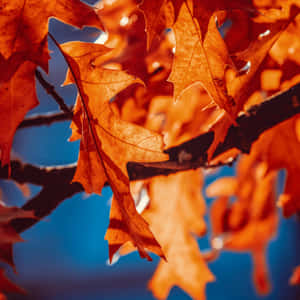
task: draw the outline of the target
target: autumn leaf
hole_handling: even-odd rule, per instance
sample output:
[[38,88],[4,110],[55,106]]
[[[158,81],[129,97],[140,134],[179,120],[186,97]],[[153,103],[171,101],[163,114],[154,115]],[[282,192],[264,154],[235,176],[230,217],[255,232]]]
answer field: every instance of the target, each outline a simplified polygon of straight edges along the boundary
[[3,166],[10,163],[10,152],[15,132],[18,126],[23,120],[28,111],[38,105],[38,101],[35,88],[35,82],[34,78],[35,74],[35,65],[30,62],[25,62],[19,68],[13,76],[8,81],[0,82],[0,91],[1,97],[0,108],[0,136],[1,162]]
[[196,137],[203,133],[206,133],[214,121],[223,112],[215,105],[211,105],[211,99],[202,87],[195,85],[186,91],[178,102],[174,102],[173,98],[169,96],[157,96],[152,98],[148,113],[148,118],[145,125],[148,128],[158,131],[160,130],[165,133],[165,141],[168,147],[172,147]]
[[[205,299],[205,288],[207,283],[214,281],[214,276],[209,270],[201,254],[196,240],[193,235],[202,236],[206,231],[206,225],[203,219],[205,212],[205,203],[200,193],[200,188],[202,184],[202,177],[198,169],[164,177],[157,177],[144,184],[148,187],[148,193],[150,201],[149,205],[144,211],[142,215],[149,223],[154,233],[158,238],[167,257],[167,261],[161,260],[152,278],[149,283],[149,288],[157,299],[166,299],[170,291],[173,286],[179,286],[185,291],[194,299]],[[133,250],[126,244],[121,250],[121,254],[126,254]]]
[[162,31],[173,26],[174,22],[176,21],[181,7],[184,3],[187,5],[193,6],[199,13],[200,18],[197,20],[201,22],[200,26],[203,35],[205,36],[207,30],[207,26],[212,15],[218,10],[248,9],[252,8],[251,1],[232,0],[230,1],[225,0],[209,1],[206,0],[201,2],[197,1],[173,0],[160,0],[154,2],[150,0],[143,0],[139,6],[139,8],[144,12],[146,24],[145,28],[147,33],[148,39],[148,50],[151,44],[155,37],[160,35]]
[[[267,244],[275,234],[278,220],[274,200],[275,196],[274,189],[275,185],[276,173],[268,171],[267,165],[263,163],[255,165],[252,165],[250,157],[244,157],[239,164],[237,179],[233,178],[221,178],[208,187],[207,194],[209,197],[216,196],[218,197],[213,204],[211,210],[211,216],[213,232],[216,237],[225,235],[224,245],[226,249],[237,251],[250,251],[252,254],[254,266],[253,278],[258,292],[265,294],[270,291],[270,283],[268,277],[268,271],[265,254]],[[229,199],[234,196],[238,199],[230,206]]]
[[144,28],[145,23],[141,12],[137,8],[136,1],[132,0],[120,1],[122,0],[118,0],[114,1],[104,1],[98,4],[102,8],[97,12],[103,22],[107,32],[107,39],[104,44],[109,47],[113,48],[114,54],[112,61],[112,63],[121,65],[123,70],[125,70],[130,74],[138,77],[144,81],[147,85],[147,68],[145,58],[147,54],[146,50],[146,34]]
[[[236,15],[241,14],[250,22],[254,22],[256,31],[248,47],[244,50],[239,52],[231,53],[227,46],[229,42],[230,34],[234,29],[240,27],[239,23],[233,24],[224,42],[219,34],[214,22],[209,23],[206,31],[203,19],[196,19],[196,15],[201,11],[201,4],[199,8],[194,4],[195,13],[187,4],[183,4],[179,15],[174,27],[177,42],[179,49],[176,46],[175,59],[172,71],[169,80],[173,81],[174,85],[174,93],[175,99],[180,93],[176,91],[176,84],[181,93],[193,83],[201,83],[216,103],[230,113],[232,117],[226,114],[212,122],[210,130],[215,131],[215,140],[209,151],[209,157],[211,157],[218,143],[222,142],[227,131],[226,129],[232,124],[232,120],[243,107],[244,104],[256,86],[249,83],[255,79],[254,76],[272,46],[298,13],[298,8],[292,7],[290,13],[280,15],[281,18],[273,18],[271,13],[264,18],[262,17],[257,20],[251,17],[251,11],[245,6],[243,11],[237,10]],[[249,65],[244,72],[240,72],[241,67],[237,64],[244,61],[243,68]],[[192,70],[195,65],[195,71],[190,78],[186,70]],[[206,60],[200,64],[200,53],[207,54],[202,56]],[[181,17],[186,17],[185,22],[180,23]],[[213,40],[212,47],[206,49],[205,45],[209,46]],[[199,74],[201,68],[204,70],[201,76]],[[200,35],[204,29],[205,36]],[[242,9],[236,3],[236,8]],[[220,5],[220,10],[225,8]],[[178,30],[175,29],[178,22]],[[187,36],[186,32],[191,32]],[[179,40],[182,35],[183,40]],[[206,71],[203,69],[207,65]],[[189,59],[187,54],[191,55]],[[209,79],[211,73],[213,76]],[[257,38],[260,33],[261,37]],[[193,36],[194,40],[189,37]],[[266,23],[262,23],[264,19]],[[213,3],[210,8],[212,9]]]
[[[123,38],[121,34],[124,34],[123,28],[127,26],[130,21],[130,17],[133,12],[136,11],[137,6],[136,4],[136,0],[103,0],[103,1],[95,3],[95,6],[97,10],[97,14],[100,18],[106,30],[109,34],[107,43],[110,43],[110,38],[115,39],[117,35],[121,36],[118,38]],[[122,22],[120,21],[124,18]]]
[[[288,217],[297,212],[300,208],[300,204],[299,200],[300,191],[298,183],[298,176],[300,168],[297,158],[300,144],[299,137],[299,117],[296,116],[290,120],[286,121],[272,129],[265,132],[253,146],[251,157],[252,164],[256,164],[259,161],[264,161],[267,163],[270,170],[278,170],[284,167],[287,171],[287,176],[284,191],[282,195],[280,195],[278,205],[282,207],[284,216]],[[284,155],[284,153],[289,153],[289,155]]]
[[232,96],[236,103],[235,112],[239,112],[253,91],[253,86],[249,83],[254,80],[256,73],[274,44],[278,40],[281,35],[294,20],[299,12],[299,7],[292,7],[288,16],[283,15],[282,19],[277,20],[277,19],[272,20],[270,16],[265,16],[252,20],[248,20],[255,23],[250,28],[254,28],[252,34],[255,39],[251,40],[249,46],[244,50],[231,54],[234,58],[236,64],[243,62],[243,66],[246,70],[239,69],[239,73],[233,77],[228,74],[228,79],[230,83],[228,86],[228,93]]
[[[269,54],[272,53],[272,47],[276,48],[276,43],[280,38],[293,23],[299,12],[299,7],[292,6],[284,9],[277,8],[276,10],[268,9],[262,12],[260,7],[257,7],[259,13],[256,18],[245,12],[235,13],[232,18],[233,22],[225,37],[226,44],[229,52],[236,67],[236,71],[233,69],[228,70],[226,74],[226,78],[228,93],[234,100],[236,104],[232,109],[235,116],[242,110],[249,108],[253,99],[250,98],[255,95],[256,102],[251,104],[256,104],[265,100],[265,95],[262,89],[260,78],[268,68]],[[232,120],[225,113],[222,117],[218,118],[211,126],[210,130],[214,131],[215,135],[215,140],[209,150],[209,157],[211,158],[218,144],[223,142],[228,127],[232,125]],[[243,33],[247,34],[248,38],[243,39],[243,48],[236,51],[235,46],[240,47],[241,43],[235,41],[241,40],[241,28],[250,28]],[[290,74],[291,69],[289,66],[285,76]],[[278,83],[278,78],[272,85]],[[240,14],[241,18],[234,19]],[[271,82],[270,77],[267,82]],[[247,25],[241,25],[247,22]],[[264,87],[267,87],[265,83]]]
[[225,74],[225,70],[232,64],[224,41],[218,31],[214,18],[210,18],[208,33],[203,37],[197,20],[193,15],[193,7],[189,6],[188,3],[183,3],[180,10],[177,20],[173,27],[176,39],[176,45],[175,58],[170,76],[168,80],[174,84],[174,98],[178,99],[183,92],[193,84],[198,83],[202,85],[211,97],[213,101],[223,108],[230,112],[233,105],[232,100],[228,97],[224,80]]
[[[150,206],[144,215],[154,232],[158,238],[167,257],[167,262],[161,261],[150,282],[149,286],[154,295],[159,299],[166,299],[171,288],[176,285],[180,287],[195,299],[205,299],[205,288],[207,283],[214,281],[214,276],[209,270],[200,253],[196,240],[192,237],[191,233],[201,236],[205,232],[206,228],[204,220],[202,219],[205,212],[205,205],[199,190],[201,183],[201,176],[197,170],[161,178],[153,179],[149,187]],[[163,222],[164,226],[160,226]]]
[[[137,126],[120,120],[113,112],[110,107],[109,100],[121,90],[133,83],[140,81],[120,70],[105,69],[102,65],[108,49],[102,45],[79,43],[66,43],[60,48],[70,68],[71,77],[78,87],[80,105],[76,104],[76,109],[73,127],[81,130],[81,140],[80,151],[77,169],[73,180],[81,182],[87,192],[96,192],[100,194],[104,183],[108,181],[114,194],[111,210],[110,223],[106,236],[109,243],[109,255],[111,260],[113,255],[123,243],[129,240],[137,247],[141,256],[151,260],[150,256],[146,253],[146,249],[164,257],[159,245],[153,236],[147,224],[137,212],[129,190],[129,181],[126,168],[127,161],[152,161],[165,159],[166,155],[162,153],[162,139],[160,135]],[[81,117],[77,118],[77,113],[81,111]]]
[[300,266],[297,266],[294,270],[292,276],[290,277],[290,281],[289,281],[291,285],[295,285],[300,284]]
[[171,3],[171,1],[165,0],[152,1],[150,0],[143,0],[139,6],[139,9],[143,12],[145,19],[146,24],[145,25],[145,29],[147,33],[147,47],[149,50],[154,39],[161,34],[163,30],[167,28],[172,26],[174,22],[176,12],[174,12],[174,8]]
[[6,276],[3,269],[0,269],[0,298],[1,300],[5,300],[7,299],[2,292],[7,293],[14,293],[25,294],[25,291],[21,288],[10,281]]
[[78,27],[89,26],[95,26],[102,30],[102,25],[94,10],[90,7],[78,0],[45,1],[27,0],[5,0],[1,2],[0,13],[0,53],[6,61],[14,56],[21,65],[24,61],[29,60],[40,66],[46,71],[48,71],[48,61],[49,57],[47,40],[48,28],[48,18],[54,17],[67,23]]
[[[75,112],[75,122],[72,127],[77,128],[77,132],[81,132],[81,136],[85,142],[86,151],[97,150],[94,139],[100,138],[99,144],[101,149],[110,153],[109,157],[113,156],[113,161],[126,175],[126,164],[128,160],[146,161],[152,158],[162,159],[167,157],[161,152],[162,146],[162,141],[161,136],[137,126],[120,120],[112,111],[109,104],[109,100],[121,90],[133,83],[141,83],[141,81],[129,75],[123,71],[108,69],[101,67],[103,60],[100,56],[110,51],[105,46],[85,43],[68,43],[61,46],[65,53],[77,85],[79,89],[82,101],[78,99]],[[84,184],[88,191],[100,192],[105,180],[101,186],[97,184],[91,188]],[[83,122],[77,127],[78,118],[79,113]],[[75,140],[72,135],[71,140]],[[66,53],[72,53],[72,56]]]
[[92,8],[76,0],[53,2],[50,3],[32,0],[28,1],[21,0],[7,1],[5,0],[0,7],[0,68],[7,71],[1,72],[0,79],[0,88],[3,99],[1,102],[1,128],[0,137],[1,159],[2,165],[8,164],[10,159],[10,151],[15,131],[27,112],[38,104],[35,92],[35,87],[34,72],[36,65],[40,66],[46,71],[48,71],[48,62],[49,58],[47,41],[48,27],[48,19],[53,16],[75,26],[82,27],[88,25],[103,28],[100,21]]
[[[47,71],[49,55],[47,37],[51,37],[63,55],[69,67],[65,83],[77,84],[78,95],[73,112],[71,141],[80,140],[80,149],[76,172],[73,181],[79,182],[87,193],[101,193],[104,185],[109,184],[113,192],[109,225],[105,237],[108,241],[110,262],[117,251],[122,255],[137,249],[141,257],[151,260],[150,251],[168,260],[161,260],[149,285],[155,297],[165,300],[173,286],[178,286],[195,299],[205,299],[205,285],[215,279],[204,261],[223,250],[251,252],[253,263],[253,279],[259,293],[266,294],[271,288],[266,252],[269,242],[276,234],[278,219],[275,190],[278,170],[285,169],[287,173],[284,190],[277,203],[287,217],[300,211],[299,165],[300,119],[296,116],[264,132],[257,141],[238,150],[234,148],[215,157],[215,151],[240,113],[247,118],[246,109],[259,104],[267,97],[300,82],[299,38],[300,8],[298,0],[214,0],[157,0],[102,0],[92,8],[77,0],[63,0],[52,2],[29,0],[3,0],[0,6],[0,69],[5,71],[0,74],[0,126],[0,147],[2,164],[7,164],[14,134],[28,110],[37,105],[34,72],[37,65]],[[128,162],[149,163],[167,161],[176,162],[175,171],[201,153],[204,163],[221,164],[238,155],[242,151],[247,152],[238,163],[236,177],[220,178],[207,188],[207,194],[216,198],[211,209],[212,233],[206,232],[205,215],[205,203],[200,192],[203,182],[202,174],[196,170],[130,183],[127,172]],[[14,267],[12,246],[22,239],[13,227],[14,219],[35,218],[33,213],[17,208],[0,206],[0,260]],[[106,30],[96,42],[106,45],[76,42],[59,45],[48,31],[48,20],[51,16],[77,27],[92,26]],[[213,255],[202,256],[196,240],[206,234],[211,241]],[[0,269],[0,292],[18,291],[17,287],[8,281]],[[194,144],[194,138],[205,133],[214,141],[208,152],[203,144]],[[299,282],[298,266],[289,282],[294,284]],[[191,151],[180,151],[181,147],[169,148],[187,142]],[[293,106],[298,110],[299,98],[293,97]],[[247,136],[241,132],[241,144]],[[163,153],[164,143],[169,149]],[[217,249],[216,242],[223,244]],[[147,199],[141,200],[142,193]]]

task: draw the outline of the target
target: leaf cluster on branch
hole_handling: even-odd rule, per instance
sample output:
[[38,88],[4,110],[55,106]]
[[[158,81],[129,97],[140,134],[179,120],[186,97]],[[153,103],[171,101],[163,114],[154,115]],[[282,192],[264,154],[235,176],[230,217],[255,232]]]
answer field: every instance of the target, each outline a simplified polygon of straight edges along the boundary
[[[195,299],[205,299],[205,285],[215,279],[206,262],[216,259],[222,249],[251,252],[254,265],[253,277],[258,292],[264,294],[271,290],[265,254],[269,242],[276,234],[278,222],[278,205],[286,218],[300,211],[299,161],[300,143],[300,36],[300,3],[296,0],[259,1],[255,0],[166,0],[150,1],[126,0],[102,1],[92,7],[77,0],[47,1],[25,0],[3,0],[0,6],[0,69],[4,70],[0,75],[0,141],[1,159],[0,178],[43,186],[41,191],[21,208],[0,205],[0,259],[14,267],[12,256],[13,244],[21,240],[19,234],[51,213],[61,202],[79,192],[100,194],[104,185],[109,185],[113,193],[109,224],[105,237],[109,245],[109,260],[137,249],[142,258],[151,259],[150,252],[162,258],[148,286],[158,299],[165,299],[174,285],[179,286]],[[71,119],[72,134],[69,141],[81,140],[78,161],[75,165],[41,167],[10,159],[11,148],[16,130]],[[74,107],[68,107],[63,99],[37,68],[48,72],[49,51],[48,38],[52,40],[69,67],[64,84],[75,84],[78,94]],[[201,191],[204,179],[203,169],[220,167],[235,162],[239,155],[236,176],[216,179],[206,190],[207,196],[216,198],[210,212],[212,231],[209,235],[212,251],[201,254],[196,239],[208,234],[205,221],[206,205]],[[92,26],[103,31],[95,44],[76,41],[60,44],[48,30],[48,20],[51,16],[76,27]],[[25,117],[28,111],[39,104],[35,89],[35,78],[57,104],[62,112]],[[286,169],[287,176],[283,193],[276,199],[277,174],[280,169]],[[0,292],[24,292],[0,274]],[[299,266],[290,281],[293,285],[299,282]]]

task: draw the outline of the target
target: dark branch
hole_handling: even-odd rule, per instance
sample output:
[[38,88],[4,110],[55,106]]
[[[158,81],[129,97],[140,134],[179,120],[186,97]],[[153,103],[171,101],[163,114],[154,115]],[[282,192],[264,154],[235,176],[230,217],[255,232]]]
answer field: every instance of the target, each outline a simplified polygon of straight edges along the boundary
[[[9,179],[12,179],[19,183],[30,183],[43,186],[42,190],[34,197],[27,202],[22,208],[25,210],[33,210],[36,217],[35,219],[16,219],[11,222],[12,225],[19,234],[38,222],[43,218],[48,215],[61,203],[68,198],[79,192],[83,192],[83,187],[78,183],[70,183],[73,177],[76,169],[76,165],[49,167],[39,167],[29,164],[23,164],[19,161],[11,161],[11,174]],[[8,179],[8,166],[0,168],[0,179]]]
[[70,183],[75,173],[76,168],[76,164],[69,165],[65,166],[59,166],[51,167],[53,166],[45,167],[40,167],[29,164],[24,164],[17,160],[13,160],[15,161],[11,161],[11,173],[9,178],[8,177],[8,166],[0,167],[0,179],[6,179],[12,179],[19,183],[30,183],[42,186],[52,185],[58,185],[62,183]]
[[252,145],[259,137],[263,132],[300,113],[300,84],[298,84],[286,91],[275,95],[259,105],[254,105],[245,113],[236,119],[238,126],[231,126],[223,143],[219,144],[214,154],[214,157],[234,147],[239,149],[244,153],[249,153]]
[[[249,153],[252,145],[263,132],[300,113],[300,83],[290,89],[274,96],[262,103],[251,107],[248,111],[244,113],[236,119],[238,126],[232,125],[228,131],[224,141],[218,145],[213,155],[215,157],[233,148],[237,148],[244,153]],[[213,132],[209,132],[202,135],[175,147],[165,150],[165,152],[170,154],[170,158],[168,161],[151,163],[144,163],[128,162],[127,168],[130,180],[137,180],[144,179],[159,175],[167,175],[175,172],[203,167],[207,168],[210,167],[207,162],[207,151],[213,140]]]
[[[239,149],[245,153],[249,152],[252,144],[264,131],[290,118],[300,112],[300,83],[289,90],[280,94],[276,95],[260,105],[254,106],[244,114],[237,118],[237,122],[238,126],[231,126],[223,143],[219,144],[214,154],[216,156],[234,147]],[[43,186],[43,188],[39,194],[27,202],[22,208],[26,210],[34,210],[35,214],[38,218],[42,218],[48,215],[62,202],[76,193],[83,191],[83,187],[78,183],[71,183],[76,168],[75,164],[67,166],[55,167],[39,167],[28,164],[23,164],[18,161],[11,161],[11,176],[10,178],[20,183],[31,183]],[[166,150],[170,157],[169,161],[158,163],[128,163],[128,172],[131,180],[150,178],[156,175],[165,175],[183,170],[204,167],[211,167],[207,163],[207,150],[211,144],[214,136],[212,132],[209,132],[180,145]],[[11,223],[18,232],[22,232],[40,220],[38,219],[18,219]],[[8,168],[7,167],[0,167],[0,178],[4,179],[8,179]],[[219,254],[213,249],[211,253],[207,253],[207,260],[212,259]]]
[[18,128],[24,128],[28,127],[46,125],[50,125],[55,122],[62,121],[71,120],[73,115],[72,112],[61,112],[57,113],[50,113],[43,115],[34,115],[27,118],[21,122]]
[[54,86],[53,86],[45,80],[40,72],[41,71],[36,70],[35,73],[37,79],[42,86],[48,94],[52,96],[53,98],[57,103],[62,111],[66,113],[72,113],[71,109],[65,104],[64,100],[55,90]]
[[11,224],[16,231],[20,233],[26,230],[38,222],[43,218],[48,215],[61,203],[68,198],[79,192],[82,192],[83,190],[82,186],[78,183],[68,183],[64,182],[58,185],[49,185],[43,188],[38,194],[25,204],[22,208],[25,210],[33,210],[35,215],[38,218],[34,219],[25,218],[23,219],[19,218],[12,221]]

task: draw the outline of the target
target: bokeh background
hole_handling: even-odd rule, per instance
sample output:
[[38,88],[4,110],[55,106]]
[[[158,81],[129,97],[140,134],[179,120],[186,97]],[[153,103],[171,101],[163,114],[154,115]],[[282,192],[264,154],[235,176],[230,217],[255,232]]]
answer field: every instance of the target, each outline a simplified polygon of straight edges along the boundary
[[[9,276],[28,291],[27,296],[11,295],[7,299],[56,300],[142,299],[146,300],[155,299],[147,289],[147,283],[156,268],[158,258],[153,256],[153,262],[142,260],[136,252],[124,257],[112,266],[107,264],[108,254],[108,246],[104,238],[109,219],[109,201],[112,193],[109,188],[104,188],[101,196],[82,193],[64,201],[51,215],[21,235],[26,241],[15,246],[15,259],[17,274],[8,269]],[[294,267],[300,263],[300,221],[295,217],[288,219],[281,218],[278,235],[271,243],[268,249],[268,259],[273,287],[272,293],[264,298],[256,294],[252,281],[252,268],[250,255],[237,253],[225,252],[221,254],[218,260],[208,265],[218,280],[207,285],[207,299],[229,300],[248,300],[256,299],[275,300],[279,299],[300,300],[300,288],[288,286],[288,281]],[[79,142],[67,142],[71,132],[68,122],[60,122],[50,125],[18,130],[14,140],[13,157],[38,165],[65,165],[78,161]],[[53,43],[49,39],[49,47],[51,51],[50,74],[47,78],[69,105],[74,104],[77,89],[73,86],[61,87],[67,68],[65,62]],[[94,42],[102,32],[89,28],[79,30],[52,19],[50,23],[50,31],[60,43],[72,40],[78,40]],[[22,205],[25,199],[22,193],[12,182],[2,180],[0,184],[3,200],[9,205]],[[57,105],[37,82],[37,90],[41,105],[29,113],[33,114],[58,111]],[[234,168],[225,167],[220,172],[207,176],[206,185],[219,176],[234,174]],[[176,286],[171,292],[168,299],[191,299]],[[204,251],[210,246],[205,238],[199,240],[200,249]],[[39,191],[39,187],[31,185],[30,188],[32,196]],[[279,190],[284,183],[284,171],[280,177]],[[207,199],[208,207],[211,199]]]

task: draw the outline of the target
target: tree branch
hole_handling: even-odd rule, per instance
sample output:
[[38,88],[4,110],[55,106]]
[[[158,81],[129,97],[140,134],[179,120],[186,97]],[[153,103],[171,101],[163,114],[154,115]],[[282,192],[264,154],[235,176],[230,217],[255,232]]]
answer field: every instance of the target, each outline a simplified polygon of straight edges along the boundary
[[55,185],[51,184],[45,187],[34,197],[23,206],[22,209],[27,210],[33,210],[35,215],[37,218],[33,219],[27,218],[22,219],[22,218],[12,220],[11,224],[16,231],[20,233],[26,230],[31,227],[38,222],[43,218],[48,215],[61,203],[68,198],[79,192],[82,192],[83,190],[82,186],[78,183],[68,183],[64,182],[58,185],[56,183]]
[[[252,145],[263,132],[300,113],[300,84],[298,84],[286,91],[278,94],[270,98],[261,104],[252,106],[251,108],[236,119],[238,126],[231,125],[223,142],[218,145],[213,155],[215,157],[233,148],[237,148],[244,153],[249,153]],[[214,132],[208,132],[178,146],[167,149],[164,151],[170,155],[170,159],[167,161],[151,163],[144,163],[128,162],[127,169],[130,180],[139,180],[148,178],[159,175],[166,175],[180,171],[202,167],[206,168],[210,167],[207,161],[207,150],[213,141],[214,136]],[[188,159],[184,159],[186,156]]]
[[[22,232],[36,223],[42,218],[50,214],[61,202],[79,192],[83,191],[83,187],[78,183],[70,183],[73,177],[76,169],[76,164],[66,166],[46,167],[39,167],[28,164],[24,164],[19,161],[11,161],[11,177],[8,178],[8,166],[0,167],[0,178],[4,179],[12,179],[20,183],[31,183],[43,186],[41,192],[26,203],[22,208],[26,210],[33,210],[38,219],[20,219],[12,221],[13,226],[17,232]],[[251,107],[248,111],[237,118],[237,122],[238,126],[231,126],[223,143],[219,144],[213,156],[217,156],[234,147],[239,149],[245,153],[249,153],[252,144],[264,131],[292,117],[300,112],[300,83],[287,91],[276,95],[259,105]],[[167,149],[165,152],[169,154],[170,159],[168,161],[156,163],[140,163],[130,162],[127,167],[130,180],[144,179],[158,175],[165,175],[184,170],[193,169],[201,167],[212,167],[207,164],[207,151],[213,140],[214,136],[213,132],[208,132],[178,146]],[[213,249],[203,256],[209,261],[217,257],[220,249],[211,248]],[[184,157],[190,157],[185,161]]]
[[10,223],[19,234],[29,228],[51,213],[58,205],[68,198],[79,192],[83,192],[83,187],[78,183],[71,183],[73,177],[76,169],[76,164],[66,166],[44,167],[39,167],[29,164],[24,164],[16,160],[11,162],[11,173],[9,178],[8,177],[8,166],[2,167],[0,169],[0,177],[1,179],[12,179],[19,183],[30,183],[43,186],[42,190],[37,195],[31,199],[21,208],[25,210],[33,210],[35,215],[38,218],[32,219],[27,218],[21,219],[15,219]]
[[12,179],[19,183],[30,183],[42,186],[55,185],[70,183],[75,173],[76,168],[76,164],[67,165],[61,166],[54,166],[42,167],[36,166],[29,164],[24,164],[17,160],[13,160],[15,161],[11,161],[11,173],[9,178],[8,175],[8,166],[0,167],[0,179]]
[[52,96],[53,98],[57,103],[62,111],[66,113],[72,113],[71,109],[65,104],[64,100],[55,90],[54,86],[53,86],[44,79],[40,71],[36,70],[35,73],[36,78],[48,94]]

